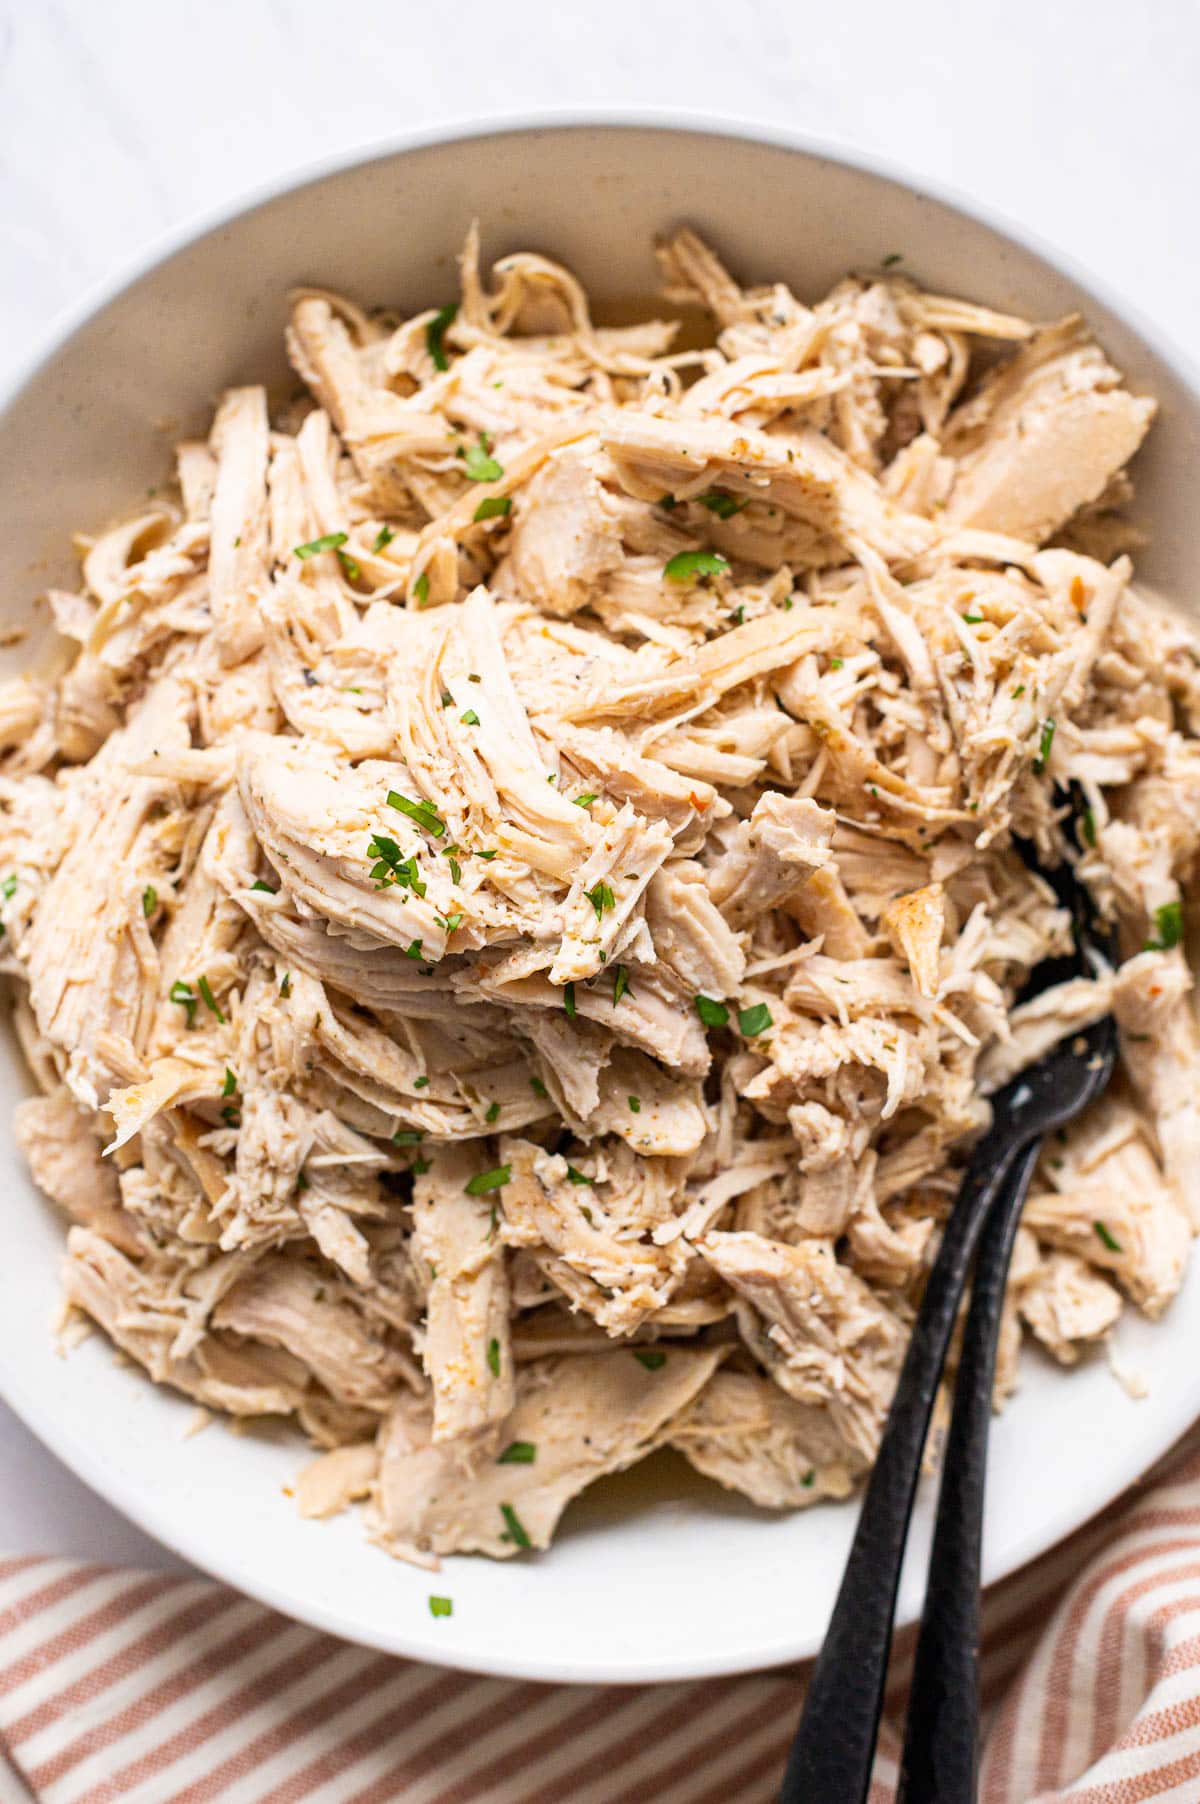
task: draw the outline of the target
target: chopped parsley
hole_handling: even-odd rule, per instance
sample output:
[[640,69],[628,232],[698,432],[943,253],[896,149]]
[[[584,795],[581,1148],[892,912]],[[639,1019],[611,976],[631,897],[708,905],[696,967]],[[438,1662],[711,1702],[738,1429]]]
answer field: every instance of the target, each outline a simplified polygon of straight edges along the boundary
[[475,482],[492,482],[502,477],[504,473],[503,467],[491,453],[491,443],[486,433],[481,432],[477,445],[459,448],[459,455],[464,461],[466,478]]
[[376,860],[370,874],[379,889],[390,884],[409,888],[419,897],[424,897],[428,887],[420,877],[416,856],[402,857],[398,843],[386,835],[377,832],[368,843],[367,856]]
[[692,583],[703,577],[723,574],[729,570],[728,561],[719,554],[700,550],[679,553],[670,559],[664,567],[663,575],[669,581],[680,584]]
[[577,1186],[593,1186],[594,1180],[581,1172],[569,1163],[567,1169],[567,1176],[570,1183]]
[[642,1105],[640,1098],[635,1095],[631,1094],[627,1096],[627,1101],[630,1112],[637,1114],[641,1112]]
[[389,806],[404,814],[436,838],[444,838],[446,830],[445,824],[431,804],[425,801],[415,801],[394,790],[389,790],[386,799]]
[[361,579],[361,568],[355,559],[343,550],[338,549],[336,554],[340,565],[348,579],[353,582]]
[[404,956],[419,962],[423,958],[422,947],[422,939],[416,938],[404,950]]
[[197,1007],[197,1000],[191,986],[180,978],[174,982],[169,993],[169,999],[186,1010],[186,1024],[189,1029],[193,1026]]
[[744,605],[740,605],[733,611],[732,618],[735,624],[741,626],[744,622]]
[[815,1469],[809,1469],[802,1479],[801,1482],[804,1487],[810,1488],[814,1485],[816,1477]]
[[678,505],[677,499],[672,493],[665,493],[660,498],[657,504],[662,510],[671,511]]
[[739,1011],[738,1016],[739,1026],[743,1035],[748,1038],[759,1036],[773,1024],[773,1018],[767,1003],[758,1003]]
[[[144,888],[142,895],[142,909],[144,917],[148,918],[154,913],[158,901],[156,889],[149,885]],[[9,893],[6,888],[5,895]]]
[[900,263],[903,259],[903,253],[892,252],[883,257],[881,261],[881,267],[885,268],[891,268]]
[[1097,1220],[1093,1222],[1093,1227],[1098,1237],[1107,1250],[1114,1253],[1121,1253],[1123,1248],[1108,1228],[1102,1221]]
[[344,532],[333,532],[317,538],[304,544],[294,547],[294,555],[302,561],[329,550],[336,550],[347,543],[348,534]]
[[534,1464],[536,1459],[536,1444],[526,1441],[514,1441],[507,1446],[497,1458],[497,1464]]
[[435,1618],[450,1618],[453,1613],[453,1601],[449,1597],[434,1595],[430,1595],[428,1601],[431,1616]]
[[468,709],[461,717],[461,723],[470,726],[476,726],[480,724],[480,718],[474,709]]
[[1088,805],[1083,811],[1080,822],[1082,837],[1087,845],[1094,848],[1097,843],[1097,835],[1094,810]]
[[591,903],[595,911],[597,920],[600,921],[604,913],[614,907],[615,901],[613,891],[607,883],[600,881],[592,889],[584,892],[585,896]]
[[694,1003],[698,1016],[706,1027],[724,1027],[729,1021],[729,1012],[726,1006],[717,1000],[698,993],[694,998]]
[[1168,950],[1178,946],[1183,936],[1183,922],[1182,903],[1174,900],[1155,909],[1154,916],[1156,937],[1145,942],[1144,950]]
[[501,1188],[511,1180],[511,1166],[506,1164],[474,1175],[467,1183],[465,1187],[466,1194],[476,1196]]
[[830,659],[830,670],[839,670],[843,668],[844,664],[844,660],[839,657],[834,657]]
[[241,1114],[233,1104],[227,1104],[220,1110],[221,1118],[227,1127],[235,1129],[241,1126]]
[[619,964],[615,970],[613,986],[613,1001],[615,1007],[629,991],[629,982],[627,969],[624,964]]
[[419,606],[423,606],[428,599],[430,587],[428,572],[422,572],[413,585],[413,595]]
[[597,792],[585,792],[584,794],[573,799],[575,805],[581,807],[585,807],[589,806],[597,800],[598,796]]
[[197,985],[200,996],[206,1007],[216,1018],[220,1024],[225,1024],[226,1018],[215,999],[207,975],[201,975]]
[[1025,692],[1025,684],[1020,684],[1011,691],[1011,699],[1019,699]]
[[510,497],[490,496],[481,500],[473,515],[473,522],[478,523],[494,518],[507,516],[511,512],[512,503]]
[[276,890],[269,884],[263,880],[257,879],[251,886],[252,890],[255,891],[270,894],[277,894]]
[[485,1120],[490,1124],[495,1122],[498,1118],[500,1114],[500,1105],[498,1101],[493,1101],[487,1110],[485,1116]]
[[545,1084],[541,1078],[535,1075],[530,1077],[530,1084],[535,1094],[542,1098],[546,1098],[549,1095]]
[[449,869],[452,881],[456,885],[460,884],[462,875],[461,866],[456,858],[452,855],[448,855]]
[[18,885],[18,880],[15,873],[10,873],[4,879],[0,886],[4,899],[11,899],[15,893]]
[[445,917],[435,916],[436,923],[448,934],[454,933],[461,925],[464,918],[462,912],[455,912]]
[[422,1075],[417,1077],[413,1081],[413,1087],[418,1090],[429,1086],[430,1080],[428,1075]]
[[667,1357],[664,1352],[651,1350],[636,1350],[634,1356],[645,1369],[652,1371],[660,1370],[665,1366]]
[[507,1538],[520,1549],[527,1550],[532,1547],[532,1543],[525,1529],[512,1506],[507,1503],[501,1503],[499,1507],[506,1524]]
[[577,1014],[575,987],[574,982],[569,982],[564,987],[564,1010],[569,1018],[575,1019]]
[[498,1377],[500,1373],[500,1349],[498,1340],[493,1338],[488,1342],[487,1353],[487,1362],[490,1370],[494,1376]]
[[456,317],[458,309],[457,304],[451,303],[438,310],[427,324],[425,335],[427,349],[436,369],[440,372],[449,370],[449,362],[444,346],[444,334]]
[[279,992],[281,997],[285,999],[289,998],[291,994],[291,982],[290,973],[286,973],[282,979]]
[[392,1135],[393,1143],[400,1145],[417,1145],[424,1139],[424,1130],[418,1129],[399,1129]]
[[226,1067],[221,1096],[228,1097],[236,1093],[238,1086],[237,1077],[231,1068]]
[[964,623],[972,625],[983,623],[984,616],[978,614],[964,613],[961,617]]
[[385,523],[380,529],[373,543],[372,550],[376,553],[382,552],[395,536],[393,529]]
[[1036,773],[1041,773],[1045,769],[1054,739],[1056,730],[1056,723],[1052,718],[1044,721],[1041,730],[1038,753],[1034,763],[1034,769]]
[[748,505],[748,498],[739,498],[717,488],[696,497],[702,506],[722,520],[727,519],[735,515]]
[[497,855],[496,849],[485,849],[476,851],[473,855],[485,861],[493,860]]

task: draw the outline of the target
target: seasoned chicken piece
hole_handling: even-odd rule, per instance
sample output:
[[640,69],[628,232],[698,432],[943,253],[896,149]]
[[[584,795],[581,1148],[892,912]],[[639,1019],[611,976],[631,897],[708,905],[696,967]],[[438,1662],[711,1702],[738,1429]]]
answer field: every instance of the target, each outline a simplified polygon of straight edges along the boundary
[[516,594],[551,616],[566,617],[589,605],[597,588],[622,563],[621,509],[596,472],[596,456],[580,447],[567,447],[551,456],[524,488],[521,504],[515,514],[507,561],[507,576]]
[[1190,1223],[1155,1159],[1142,1123],[1127,1102],[1113,1098],[1094,1106],[1042,1162],[1038,1172],[1048,1188],[1036,1187],[1025,1205],[1024,1220],[1039,1240],[1075,1254],[1109,1274],[1148,1316],[1160,1315],[1180,1287],[1191,1239]]
[[1075,318],[1037,333],[950,421],[944,445],[959,460],[955,483],[944,517],[948,522],[982,528],[1041,545],[1084,505],[1095,501],[1139,447],[1156,410],[1153,400],[1133,397],[1120,386],[1120,377]]
[[830,861],[829,847],[835,824],[834,814],[808,799],[790,799],[768,793],[757,802],[748,822],[742,822],[727,855],[708,872],[709,894],[734,929],[744,927],[760,915],[782,904]]
[[281,1254],[264,1256],[226,1295],[213,1313],[214,1326],[284,1351],[338,1400],[376,1412],[387,1409],[406,1378],[406,1360],[373,1331],[353,1304],[334,1293],[321,1272],[300,1259]]
[[828,1409],[798,1402],[771,1382],[740,1372],[719,1369],[673,1424],[668,1443],[682,1453],[698,1471],[768,1509],[797,1509],[826,1498],[848,1497],[864,1464],[844,1445]]
[[907,963],[917,990],[923,997],[934,997],[938,989],[940,950],[946,919],[944,886],[938,882],[895,898],[882,912],[881,924],[898,956]]
[[448,1441],[488,1427],[506,1417],[514,1403],[514,1370],[509,1331],[509,1294],[496,1200],[491,1193],[472,1195],[466,1187],[484,1171],[479,1158],[469,1148],[430,1148],[429,1169],[415,1179],[413,1208],[414,1250],[429,1271],[428,1320],[422,1357],[433,1388],[433,1441]]
[[1012,1010],[1008,1018],[1009,1036],[990,1047],[978,1066],[979,1085],[985,1094],[995,1091],[1028,1066],[1034,1064],[1070,1035],[1078,1035],[1110,1012],[1113,1001],[1113,983],[1110,976],[1095,979],[1073,978],[1052,986]]
[[[519,1370],[516,1406],[499,1428],[500,1463],[490,1448],[464,1469],[460,1454],[432,1443],[428,1415],[418,1402],[400,1400],[382,1432],[378,1494],[386,1545],[396,1552],[483,1552],[506,1559],[525,1549],[547,1547],[567,1502],[597,1478],[633,1464],[666,1440],[671,1423],[710,1379],[723,1355],[722,1350],[672,1349],[661,1354],[628,1350],[535,1361]],[[521,1456],[505,1462],[503,1452],[519,1448]]]
[[1113,983],[1112,1004],[1121,1032],[1121,1059],[1153,1122],[1167,1178],[1195,1232],[1200,1223],[1200,1029],[1197,1025],[1193,975],[1180,954],[1146,951],[1126,962]]
[[135,1221],[122,1212],[116,1169],[103,1159],[94,1128],[94,1117],[79,1107],[65,1087],[45,1096],[31,1097],[18,1104],[14,1114],[14,1131],[35,1183],[74,1223],[90,1228],[133,1257],[145,1249]]
[[267,584],[267,502],[268,420],[265,390],[256,387],[229,391],[221,402],[212,428],[210,448],[217,465],[211,504],[209,571],[210,600],[221,662],[234,666],[258,649],[264,635],[259,605]]
[[1120,1317],[1123,1302],[1116,1287],[1075,1254],[1053,1251],[1037,1260],[1036,1267],[1022,1278],[1018,1288],[1019,1313],[1039,1341],[1062,1365],[1075,1364],[1089,1344],[1101,1340]]
[[[646,891],[646,918],[658,957],[665,962],[689,992],[720,998],[738,993],[745,973],[745,956],[740,940],[709,892],[703,868],[692,860],[673,860],[656,873]],[[741,848],[730,854],[722,878],[750,896],[749,878],[761,862],[772,861],[779,875],[790,881],[796,874],[797,859],[775,858],[774,852],[760,845],[746,851],[742,865]],[[729,869],[730,864],[741,868],[741,877]],[[801,866],[800,881],[808,873]]]
[[503,1219],[501,1233],[506,1245],[530,1248],[545,1271],[576,1307],[582,1307],[612,1334],[629,1333],[670,1300],[692,1255],[682,1241],[661,1247],[647,1232],[653,1223],[626,1223],[610,1212],[608,1187],[582,1174],[562,1158],[525,1141],[504,1140],[500,1149],[509,1177],[499,1194]]
[[872,1461],[907,1343],[904,1325],[863,1281],[836,1261],[831,1242],[807,1241],[792,1246],[771,1242],[751,1233],[710,1233],[697,1244],[701,1254],[750,1307],[741,1313],[743,1335],[780,1387],[801,1404],[824,1406],[850,1458]]

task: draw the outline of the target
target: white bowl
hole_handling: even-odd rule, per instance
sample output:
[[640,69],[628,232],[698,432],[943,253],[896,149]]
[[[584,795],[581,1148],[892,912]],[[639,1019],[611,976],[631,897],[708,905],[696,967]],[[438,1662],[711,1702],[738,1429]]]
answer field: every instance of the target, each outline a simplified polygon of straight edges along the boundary
[[[103,523],[164,476],[174,439],[205,428],[216,394],[231,381],[287,378],[281,347],[288,288],[311,281],[415,310],[454,293],[454,258],[472,218],[482,221],[485,255],[528,246],[565,260],[600,303],[654,295],[653,235],[684,218],[708,232],[742,279],[785,278],[803,297],[817,297],[846,271],[897,251],[925,285],[1042,318],[1081,308],[1134,386],[1157,394],[1162,412],[1138,464],[1138,512],[1154,529],[1140,572],[1186,604],[1200,589],[1200,546],[1190,494],[1200,428],[1200,394],[1181,357],[1125,309],[1020,236],[880,169],[787,137],[716,124],[608,119],[511,125],[407,139],[347,166],[330,168],[181,237],[61,325],[0,412],[0,588],[12,619],[27,620],[30,600],[51,581],[71,582],[70,530]],[[813,1653],[820,1641],[853,1527],[854,1509],[830,1505],[776,1519],[691,1478],[672,1457],[596,1488],[571,1510],[551,1552],[502,1565],[456,1558],[435,1581],[369,1547],[353,1514],[329,1524],[303,1523],[282,1491],[305,1457],[300,1442],[283,1433],[182,1435],[193,1406],[118,1365],[98,1335],[64,1361],[51,1344],[63,1226],[32,1187],[6,1125],[12,1103],[29,1087],[14,1046],[0,1043],[0,1177],[6,1193],[0,1284],[0,1389],[33,1430],[106,1499],[191,1561],[293,1616],[385,1650],[482,1671],[551,1680],[643,1681],[695,1677],[764,1666]],[[1122,1356],[1149,1380],[1149,1398],[1132,1402],[1100,1360],[1066,1376],[1027,1355],[1020,1393],[994,1431],[985,1572],[993,1580],[1045,1549],[1129,1485],[1200,1413],[1200,1360],[1196,1356],[1200,1265],[1162,1324],[1126,1323]],[[899,1614],[910,1620],[921,1607],[921,1558],[905,1574]],[[452,1619],[429,1618],[430,1590],[454,1596]],[[928,1494],[919,1508],[917,1556],[931,1511]]]

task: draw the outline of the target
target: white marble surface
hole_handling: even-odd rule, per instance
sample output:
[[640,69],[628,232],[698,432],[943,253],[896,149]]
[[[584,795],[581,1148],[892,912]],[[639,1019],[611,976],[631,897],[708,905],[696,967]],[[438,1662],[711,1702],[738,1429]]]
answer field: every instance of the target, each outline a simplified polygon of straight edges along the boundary
[[[949,183],[1063,246],[1200,356],[1200,246],[1195,213],[1195,118],[1200,96],[1200,9],[1195,0],[1157,0],[1142,9],[1117,0],[1008,0],[1003,8],[965,6],[961,0],[739,0],[606,0],[604,5],[528,0],[356,0],[352,8],[299,0],[0,0],[0,381],[58,310],[176,225],[292,168],[419,124],[558,107],[690,108],[791,126],[891,157]],[[39,1447],[0,1403],[0,1549],[55,1550],[114,1560],[160,1562],[168,1556],[106,1509]]]

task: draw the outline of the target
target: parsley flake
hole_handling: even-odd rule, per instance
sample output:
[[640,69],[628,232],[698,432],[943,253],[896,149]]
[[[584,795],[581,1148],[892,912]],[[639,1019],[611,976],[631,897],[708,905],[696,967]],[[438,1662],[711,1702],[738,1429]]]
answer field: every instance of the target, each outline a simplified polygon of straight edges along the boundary
[[718,489],[714,489],[698,496],[699,503],[720,519],[728,519],[744,509],[748,504],[748,498],[740,498]]
[[670,559],[664,568],[663,575],[669,581],[680,584],[690,584],[705,576],[714,576],[726,573],[729,569],[728,561],[718,553],[696,550],[680,553]]
[[1156,937],[1145,942],[1144,950],[1168,950],[1178,946],[1183,936],[1183,923],[1182,902],[1173,901],[1156,908],[1154,915]]
[[453,1602],[451,1598],[431,1594],[428,1600],[430,1613],[433,1618],[450,1618],[453,1613]]
[[627,1096],[627,1101],[630,1112],[637,1114],[641,1112],[641,1099],[635,1095],[631,1094]]
[[508,1445],[497,1458],[497,1464],[534,1464],[536,1459],[536,1444],[526,1441],[514,1441]]
[[411,799],[394,790],[389,790],[386,799],[389,806],[402,813],[436,838],[444,838],[446,830],[445,823],[430,803]]
[[225,1024],[226,1018],[215,999],[208,979],[206,975],[200,975],[197,986],[201,997],[206,1007],[216,1018],[220,1024]]
[[1039,774],[1045,769],[1050,753],[1056,730],[1056,723],[1052,718],[1046,720],[1043,724],[1041,730],[1038,753],[1034,763],[1034,772]]
[[476,726],[480,724],[480,718],[474,709],[469,709],[460,717],[462,723],[471,726]]
[[1119,1254],[1123,1250],[1120,1243],[1102,1221],[1097,1220],[1093,1222],[1094,1230],[1104,1246],[1111,1252]]
[[480,523],[489,519],[507,516],[511,512],[512,503],[510,497],[490,496],[481,500],[473,514],[473,522]]
[[485,1117],[486,1122],[490,1124],[495,1122],[498,1118],[500,1114],[500,1105],[498,1101],[493,1101],[486,1112]]
[[577,1014],[575,987],[574,982],[569,982],[564,987],[564,1010],[569,1018],[575,1019]]
[[18,885],[18,880],[15,873],[10,873],[4,879],[0,889],[5,899],[11,899],[15,893]]
[[157,892],[153,886],[148,885],[144,888],[142,896],[142,909],[144,917],[149,918],[154,912],[158,903]]
[[613,988],[613,1003],[615,1007],[630,990],[627,968],[624,964],[619,964],[615,969]]
[[382,552],[395,536],[393,529],[385,523],[380,529],[372,545],[373,552],[378,553]]
[[495,1377],[499,1377],[501,1363],[499,1341],[493,1337],[488,1343],[487,1352],[487,1362],[490,1370]]
[[662,1369],[665,1365],[667,1356],[664,1352],[652,1350],[637,1350],[633,1355],[646,1370],[655,1371]]
[[727,1025],[729,1018],[728,1008],[721,1002],[701,993],[694,996],[694,1005],[698,1015],[705,1027],[721,1027]]
[[485,434],[480,432],[478,444],[464,448],[460,447],[459,454],[463,460],[467,479],[474,482],[492,482],[502,477],[504,473],[503,467],[491,453],[490,442]]
[[198,1003],[190,984],[181,979],[174,982],[169,993],[169,999],[186,1010],[186,1025],[189,1029],[193,1026]]
[[501,1188],[511,1180],[511,1166],[506,1164],[474,1175],[467,1183],[465,1187],[466,1194],[476,1196]]
[[748,1038],[759,1036],[773,1024],[773,1018],[767,1003],[757,1003],[745,1009],[739,1010],[738,1019],[742,1034]]
[[439,309],[427,324],[425,333],[427,349],[437,371],[444,372],[449,369],[449,362],[444,346],[444,334],[456,317],[458,309],[457,304],[452,303]]
[[597,800],[598,796],[597,792],[587,792],[582,795],[573,799],[574,805],[581,807],[585,807],[589,806]]
[[294,555],[302,561],[329,550],[336,550],[347,543],[348,534],[344,532],[333,532],[317,538],[304,544],[294,547]]
[[568,1163],[567,1170],[568,1181],[574,1185],[592,1187],[595,1181]]
[[290,972],[284,975],[280,985],[279,993],[282,998],[286,999],[290,997],[291,993],[291,981]]
[[521,1523],[513,1507],[507,1503],[501,1503],[499,1507],[507,1528],[507,1538],[520,1549],[527,1550],[533,1546],[527,1532]]
[[530,1077],[530,1084],[535,1094],[542,1098],[546,1098],[548,1095],[547,1087],[541,1078],[535,1075]]
[[429,596],[430,584],[428,572],[422,572],[413,585],[412,593],[419,606],[424,606]]
[[226,1067],[221,1096],[228,1097],[236,1093],[238,1086],[237,1077],[231,1068]]
[[255,891],[270,894],[276,894],[277,892],[271,885],[258,878],[251,886],[252,890]]
[[598,882],[592,889],[584,892],[585,896],[591,903],[595,911],[597,920],[600,921],[604,913],[614,907],[615,901],[613,891],[606,882]]

